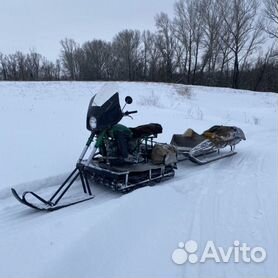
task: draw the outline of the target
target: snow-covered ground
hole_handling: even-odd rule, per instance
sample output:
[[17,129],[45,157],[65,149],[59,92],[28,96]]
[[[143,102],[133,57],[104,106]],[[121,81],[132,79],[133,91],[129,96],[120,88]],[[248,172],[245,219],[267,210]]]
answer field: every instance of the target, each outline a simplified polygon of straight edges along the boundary
[[[258,93],[228,89],[147,83],[95,82],[12,83],[0,82],[0,89],[0,277],[10,278],[79,277],[229,277],[277,277],[278,246],[277,215],[277,117],[278,96],[271,93]],[[182,133],[189,127],[201,132],[215,124],[233,125],[242,127],[248,140],[237,145],[238,155],[203,166],[197,166],[187,161],[180,164],[175,177],[154,187],[145,187],[126,195],[115,193],[98,185],[92,185],[96,199],[52,213],[37,212],[20,204],[11,196],[10,187],[14,187],[20,192],[31,189],[43,195],[54,191],[56,187],[73,168],[89,134],[85,127],[85,120],[88,103],[94,93],[107,94],[118,91],[122,100],[129,94],[135,99],[128,110],[139,110],[132,120],[126,117],[122,123],[131,126],[152,122],[162,123],[164,133],[159,136],[160,142],[169,142],[173,133]],[[226,250],[237,240],[252,247],[261,246],[267,251],[266,261],[260,263],[231,262],[225,263],[216,263],[212,260],[201,263],[176,265],[171,257],[179,242],[184,242],[195,239],[199,247],[196,253],[199,257],[209,239]]]

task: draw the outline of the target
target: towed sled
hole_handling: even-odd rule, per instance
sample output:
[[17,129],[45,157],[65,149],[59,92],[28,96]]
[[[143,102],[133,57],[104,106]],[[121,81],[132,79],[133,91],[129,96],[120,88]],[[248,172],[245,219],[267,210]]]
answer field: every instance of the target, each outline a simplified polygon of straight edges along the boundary
[[[162,144],[155,141],[158,135],[163,132],[160,124],[154,123],[143,125],[133,128],[126,128],[118,123],[126,116],[137,113],[137,111],[123,111],[126,105],[132,103],[132,97],[125,97],[125,106],[121,109],[118,92],[103,103],[101,95],[94,95],[88,106],[86,126],[91,133],[73,171],[51,197],[47,199],[31,191],[26,191],[20,196],[16,190],[12,188],[12,193],[17,200],[23,204],[37,210],[52,211],[90,200],[94,197],[91,190],[90,184],[94,182],[108,187],[115,191],[126,193],[139,187],[156,184],[166,179],[174,177],[178,162],[188,159],[197,164],[203,164],[235,154],[235,145],[246,138],[241,129],[235,127],[215,126],[200,134],[190,129],[183,134],[174,134],[170,144]],[[83,197],[74,198],[64,197],[74,184],[81,187],[84,193]],[[219,151],[230,145],[230,151],[223,153]]]
[[[243,132],[240,128],[233,126],[222,126],[216,125],[200,134],[189,128],[184,134],[174,134],[171,141],[171,145],[175,146],[178,156],[178,161],[189,160],[200,165],[206,164],[223,158],[231,156],[236,154],[235,149],[235,145],[239,143],[242,140],[246,140],[245,136]],[[230,148],[230,150],[221,151],[227,147],[228,145]]]

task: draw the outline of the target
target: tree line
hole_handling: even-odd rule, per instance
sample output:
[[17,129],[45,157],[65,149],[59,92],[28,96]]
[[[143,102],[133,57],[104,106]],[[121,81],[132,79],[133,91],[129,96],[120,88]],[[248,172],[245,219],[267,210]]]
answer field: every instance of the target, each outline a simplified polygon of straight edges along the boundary
[[[81,45],[72,39],[66,38],[61,41],[61,55],[54,64],[34,51],[27,54],[18,51],[14,54],[6,55],[0,54],[0,80],[82,80],[86,81],[107,80],[169,82],[215,86],[221,86],[262,91],[278,91],[278,50],[275,41],[278,37],[278,5],[277,0],[264,0],[262,5],[258,0],[178,0],[174,5],[174,17],[170,18],[167,14],[163,12],[155,16],[155,31],[122,30],[110,41],[94,39],[86,42]],[[265,44],[269,45],[267,50]]]

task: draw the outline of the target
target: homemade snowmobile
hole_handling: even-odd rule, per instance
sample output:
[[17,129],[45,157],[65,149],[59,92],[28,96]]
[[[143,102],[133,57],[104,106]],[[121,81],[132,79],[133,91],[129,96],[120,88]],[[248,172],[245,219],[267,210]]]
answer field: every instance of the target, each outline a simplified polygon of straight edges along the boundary
[[[121,157],[119,150],[119,143],[124,143],[118,141],[111,131],[121,120],[125,116],[130,116],[138,111],[123,111],[126,105],[132,103],[132,97],[125,97],[125,104],[123,108],[120,107],[119,94],[115,93],[107,100],[103,104],[102,95],[97,95],[93,96],[89,104],[86,124],[88,129],[91,133],[73,171],[64,182],[49,199],[43,198],[34,192],[30,191],[26,191],[20,196],[15,189],[11,189],[12,193],[17,200],[25,205],[38,210],[52,211],[86,201],[95,198],[91,191],[90,184],[91,181],[110,187],[113,191],[127,192],[142,186],[155,184],[167,179],[174,177],[177,162],[188,159],[198,164],[203,164],[235,154],[235,145],[245,138],[244,133],[238,127],[215,126],[201,134],[198,134],[190,129],[183,134],[174,134],[170,144],[162,144],[154,141],[158,134],[162,133],[162,128],[160,124],[151,123],[133,128],[129,128],[132,134],[127,143],[127,147],[129,155],[129,160],[127,161]],[[88,196],[75,199],[69,198],[65,203],[65,195],[76,181],[80,181],[84,192]],[[230,151],[223,154],[219,151],[227,146],[230,146]]]

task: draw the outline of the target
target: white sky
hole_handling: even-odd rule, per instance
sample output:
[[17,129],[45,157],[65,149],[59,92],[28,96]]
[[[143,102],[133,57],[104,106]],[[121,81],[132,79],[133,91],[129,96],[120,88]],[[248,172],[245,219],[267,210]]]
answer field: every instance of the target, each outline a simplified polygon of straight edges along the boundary
[[0,0],[0,52],[7,54],[13,53],[17,50],[27,52],[32,48],[51,60],[55,60],[58,56],[60,52],[60,40],[66,37],[71,38],[80,43],[90,40],[94,38],[100,39],[111,40],[116,33],[124,29],[135,29],[142,30],[147,29],[154,30],[154,16],[161,11],[165,12],[172,16],[173,12],[173,7],[175,0],[74,0]]

